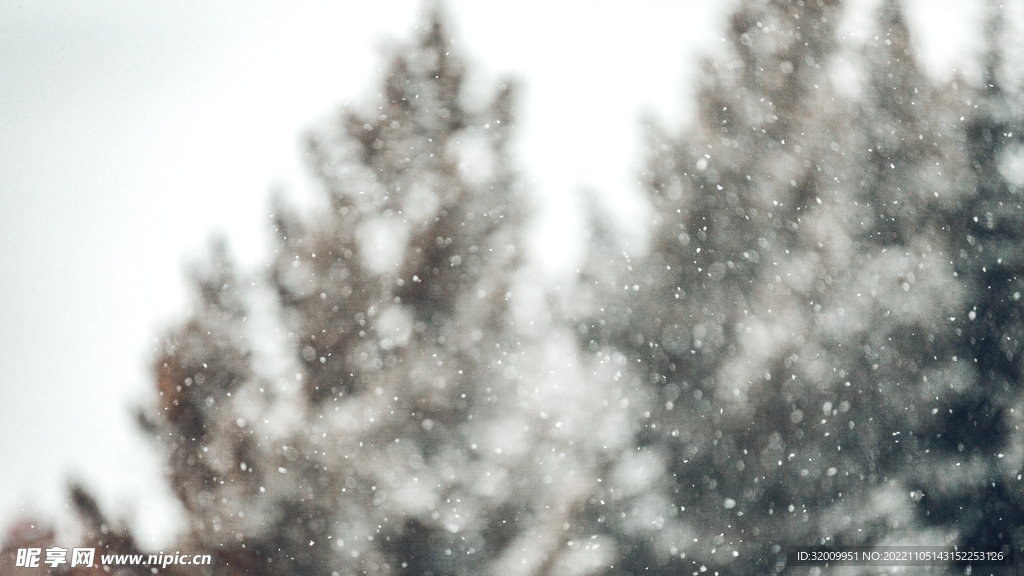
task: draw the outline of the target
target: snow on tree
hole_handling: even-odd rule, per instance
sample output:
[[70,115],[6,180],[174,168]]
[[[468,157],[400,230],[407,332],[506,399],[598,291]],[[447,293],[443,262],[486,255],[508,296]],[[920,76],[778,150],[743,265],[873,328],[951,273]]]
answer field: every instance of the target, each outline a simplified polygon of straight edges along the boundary
[[[595,386],[575,362],[575,339],[548,314],[547,297],[519,249],[528,211],[509,148],[514,120],[512,84],[500,84],[490,104],[478,106],[464,95],[465,67],[436,11],[411,45],[395,50],[376,100],[364,108],[346,110],[334,125],[309,137],[306,155],[324,193],[320,207],[305,214],[278,198],[272,211],[276,245],[265,275],[248,276],[235,269],[223,240],[213,243],[208,260],[193,268],[194,304],[187,318],[167,334],[153,366],[159,404],[140,413],[140,423],[166,453],[170,482],[189,523],[178,543],[184,554],[212,554],[212,566],[187,570],[253,574],[544,574],[556,570],[592,573],[613,562],[615,547],[576,520],[606,467],[628,450],[631,409],[612,377]],[[85,542],[119,554],[138,551],[129,529],[111,522],[84,490],[76,489],[74,499],[86,526]]]
[[509,386],[514,385],[521,341],[509,312],[515,291],[524,208],[508,150],[512,121],[512,87],[503,83],[490,106],[478,109],[463,96],[464,67],[437,15],[422,30],[418,42],[392,57],[378,102],[362,111],[346,111],[334,128],[310,137],[307,154],[327,196],[322,209],[303,216],[280,200],[273,211],[277,242],[268,280],[280,312],[291,369],[288,377],[255,373],[245,335],[245,296],[226,259],[218,255],[198,281],[199,302],[193,318],[168,338],[167,352],[156,362],[165,408],[146,421],[169,449],[173,484],[189,515],[188,547],[215,551],[218,561],[250,573],[358,574],[429,573],[476,570],[500,559],[503,541],[516,537],[531,510],[530,478],[511,478],[500,444],[518,431],[489,430],[505,412]]
[[968,374],[945,413],[936,447],[950,456],[945,467],[917,479],[918,486],[931,486],[933,498],[924,502],[928,515],[956,525],[967,543],[1011,542],[1019,554],[1024,542],[1024,535],[1018,519],[1024,514],[1024,486],[1020,483],[1024,461],[1024,439],[1021,434],[1024,395],[1021,390],[1023,333],[1021,295],[1024,288],[1021,276],[1024,271],[1020,240],[1024,227],[1024,204],[1020,195],[1024,184],[1019,167],[1024,155],[1024,89],[1003,62],[1004,38],[1000,23],[1006,18],[1001,7],[991,4],[986,39],[989,45],[982,59],[982,87],[962,100],[969,110],[964,113],[965,151],[961,152],[973,178],[972,187],[946,214],[955,270],[967,293],[956,314],[954,353],[967,360]]
[[[309,138],[306,153],[323,193],[316,208],[301,211],[279,197],[273,207],[274,252],[260,274],[237,271],[222,240],[191,273],[195,302],[186,318],[166,334],[154,362],[155,404],[139,413],[140,424],[166,455],[169,482],[188,519],[177,550],[214,556],[210,567],[167,567],[170,573],[353,575],[765,574],[782,571],[786,545],[1004,544],[1023,552],[1022,509],[1021,279],[1024,100],[1007,76],[995,38],[984,60],[983,87],[960,79],[940,85],[920,71],[899,2],[883,0],[871,40],[855,46],[837,39],[840,0],[742,0],[729,21],[727,51],[703,62],[697,123],[678,131],[650,125],[643,185],[655,216],[646,253],[621,252],[612,221],[596,211],[592,250],[575,288],[557,292],[539,283],[520,247],[529,212],[512,154],[514,87],[505,82],[484,106],[466,97],[464,64],[435,10],[412,43],[393,52],[377,97]],[[110,519],[84,488],[72,489],[84,545],[119,554],[144,553],[125,524]],[[26,541],[53,541],[53,532],[20,525],[10,532],[4,554]],[[124,566],[114,572],[146,574],[150,568]]]
[[727,55],[706,61],[697,124],[676,136],[652,127],[644,183],[656,216],[648,255],[607,259],[612,249],[596,249],[582,279],[592,307],[582,316],[581,341],[592,349],[611,347],[623,354],[636,382],[643,383],[655,409],[636,441],[641,451],[655,456],[662,475],[651,483],[661,492],[621,506],[627,512],[649,515],[687,538],[644,538],[626,528],[611,528],[634,543],[624,569],[647,573],[687,573],[702,565],[735,574],[780,571],[786,545],[947,544],[952,543],[1024,545],[1024,535],[1012,524],[1021,510],[1019,470],[1024,462],[1019,429],[1018,297],[1015,239],[1022,221],[1020,198],[1001,174],[999,163],[1019,138],[1019,92],[969,88],[963,81],[937,86],[915,63],[909,33],[897,1],[882,2],[873,41],[859,51],[839,44],[834,30],[842,15],[838,1],[744,1],[732,17]]

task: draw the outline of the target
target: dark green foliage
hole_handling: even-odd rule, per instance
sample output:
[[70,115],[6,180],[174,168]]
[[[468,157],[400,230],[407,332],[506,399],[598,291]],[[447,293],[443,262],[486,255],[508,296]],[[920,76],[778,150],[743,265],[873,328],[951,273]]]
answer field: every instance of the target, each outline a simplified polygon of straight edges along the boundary
[[[1018,230],[1024,220],[1016,190],[999,174],[1006,148],[1017,141],[1022,112],[1017,91],[969,88],[962,81],[939,87],[914,62],[908,30],[897,2],[883,2],[876,37],[861,53],[839,49],[833,28],[841,16],[837,2],[744,1],[732,19],[730,52],[706,64],[697,125],[676,137],[652,129],[646,186],[657,216],[648,255],[619,263],[625,273],[608,283],[596,272],[584,277],[600,305],[584,323],[586,347],[615,346],[653,395],[662,399],[637,443],[664,456],[672,506],[662,511],[702,538],[678,546],[671,557],[654,542],[636,542],[627,570],[681,574],[702,564],[734,574],[777,571],[782,547],[793,544],[1024,544],[1024,535],[1012,524],[1021,512],[1019,473],[1024,445],[1019,433],[1018,286]],[[852,95],[840,75],[853,63],[858,89]]]

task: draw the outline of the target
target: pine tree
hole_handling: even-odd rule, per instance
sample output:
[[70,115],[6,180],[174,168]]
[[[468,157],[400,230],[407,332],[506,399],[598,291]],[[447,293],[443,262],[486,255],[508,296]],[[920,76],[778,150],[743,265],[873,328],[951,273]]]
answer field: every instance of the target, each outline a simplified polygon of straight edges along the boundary
[[269,376],[254,374],[248,345],[240,339],[247,316],[229,267],[219,256],[198,283],[200,299],[195,318],[169,337],[168,352],[156,363],[160,381],[189,398],[177,412],[167,405],[150,426],[170,448],[173,482],[189,516],[189,546],[214,551],[219,562],[248,574],[451,573],[487,563],[498,554],[491,534],[511,531],[499,499],[485,499],[477,491],[477,476],[489,473],[485,460],[472,457],[471,433],[475,418],[487,419],[495,367],[518,346],[508,310],[524,212],[508,150],[512,119],[512,88],[503,84],[490,107],[477,111],[463,95],[464,68],[436,14],[413,46],[393,56],[377,106],[344,113],[336,128],[310,137],[308,149],[312,167],[327,196],[323,209],[304,217],[279,200],[273,214],[278,241],[269,277],[286,331],[297,395]]
[[[238,274],[223,242],[214,244],[209,260],[193,270],[194,304],[187,320],[169,332],[154,366],[160,405],[141,413],[140,422],[166,452],[170,481],[189,523],[179,543],[183,552],[213,554],[213,572],[248,574],[473,574],[505,559],[506,547],[530,527],[543,478],[509,472],[530,456],[530,443],[502,448],[501,422],[512,423],[516,384],[531,367],[516,368],[522,342],[512,309],[521,267],[520,241],[526,210],[509,151],[515,89],[506,82],[487,106],[478,107],[465,96],[463,64],[436,10],[414,44],[395,50],[376,103],[363,109],[344,111],[336,125],[309,137],[307,153],[325,196],[319,208],[305,215],[277,198],[273,218],[276,246],[266,277]],[[130,544],[130,531],[113,530],[96,506],[78,499],[95,544],[108,550],[113,535]],[[269,308],[278,310],[280,338],[259,327],[275,323],[259,317]]]
[[[841,15],[838,2],[749,0],[731,17],[728,54],[705,63],[697,125],[676,137],[652,127],[645,186],[656,215],[648,254],[608,264],[600,251],[582,279],[594,305],[581,327],[584,346],[620,351],[656,406],[636,442],[665,472],[649,485],[661,494],[619,504],[624,513],[646,513],[688,538],[652,539],[612,523],[608,528],[628,550],[623,567],[632,572],[675,574],[706,567],[733,573],[781,571],[787,544],[1022,544],[1009,523],[1020,511],[1016,373],[1008,361],[1016,355],[1013,295],[1017,290],[1011,247],[1020,222],[1019,203],[998,173],[999,147],[1010,145],[1020,112],[991,87],[978,91],[959,81],[940,87],[919,70],[899,3],[883,2],[874,40],[859,52],[840,46],[834,28]],[[834,81],[844,65],[860,73],[856,94]]]
[[948,465],[931,499],[925,501],[930,516],[956,525],[966,543],[1010,542],[1018,553],[1024,546],[1024,533],[1017,520],[1024,511],[1024,495],[1020,473],[1024,463],[1024,439],[1021,434],[1024,393],[1021,388],[1022,317],[1020,302],[1024,268],[1019,245],[1024,226],[1024,208],[1020,196],[1020,182],[1006,175],[1011,163],[1021,158],[1022,130],[1024,126],[1024,88],[1008,77],[1002,54],[1004,36],[1000,24],[1006,16],[1002,7],[990,2],[986,38],[988,46],[982,60],[982,86],[964,100],[969,109],[964,115],[965,162],[976,186],[945,213],[952,244],[953,266],[968,295],[956,315],[957,354],[970,360],[969,385],[959,389],[955,403],[945,411],[940,449],[952,455],[957,464]]

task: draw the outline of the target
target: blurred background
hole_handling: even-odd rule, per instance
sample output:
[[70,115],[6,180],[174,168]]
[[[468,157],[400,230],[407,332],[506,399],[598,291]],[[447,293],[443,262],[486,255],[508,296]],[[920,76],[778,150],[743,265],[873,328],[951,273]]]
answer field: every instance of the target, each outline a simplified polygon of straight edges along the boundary
[[[34,512],[61,515],[66,508],[65,481],[77,477],[93,488],[106,507],[134,522],[145,547],[168,543],[180,516],[161,478],[159,458],[135,429],[131,407],[146,401],[155,338],[185,307],[182,268],[215,232],[224,232],[243,265],[252,269],[268,246],[269,190],[281,187],[301,202],[311,192],[300,152],[301,135],[333,115],[344,102],[365,102],[380,73],[381,53],[394,40],[408,38],[424,6],[418,1],[354,2],[182,2],[145,5],[117,1],[32,3],[0,0],[0,465],[0,525]],[[641,244],[645,210],[635,183],[641,156],[640,119],[647,112],[676,127],[693,113],[691,86],[699,56],[717,50],[731,1],[474,2],[447,1],[455,33],[472,65],[472,84],[486,87],[508,75],[524,83],[517,151],[540,211],[534,227],[532,254],[554,278],[573,270],[582,250],[580,204],[591,190],[623,216],[621,224]],[[940,78],[974,74],[972,62],[980,50],[981,11],[954,1],[907,3],[926,69]],[[847,10],[847,40],[856,42],[875,5],[863,0]]]

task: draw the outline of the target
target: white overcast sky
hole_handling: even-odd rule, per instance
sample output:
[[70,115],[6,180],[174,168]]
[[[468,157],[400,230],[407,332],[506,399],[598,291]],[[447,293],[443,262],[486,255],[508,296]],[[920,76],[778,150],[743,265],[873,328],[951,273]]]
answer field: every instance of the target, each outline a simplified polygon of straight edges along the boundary
[[[300,198],[309,194],[299,155],[300,135],[332,116],[342,102],[362,103],[375,93],[383,48],[392,40],[408,39],[424,5],[419,1],[329,2],[176,1],[143,3],[111,0],[37,2],[0,0],[0,529],[15,518],[38,510],[48,515],[65,509],[64,482],[73,475],[95,489],[109,508],[139,524],[146,546],[160,545],[174,516],[154,451],[134,429],[129,409],[147,398],[148,364],[155,337],[185,308],[181,266],[197,254],[213,231],[224,232],[245,264],[257,263],[267,242],[268,190],[280,184]],[[625,213],[639,219],[634,182],[640,156],[639,114],[647,110],[677,126],[694,110],[689,101],[695,58],[720,46],[727,2],[688,0],[474,2],[457,0],[447,3],[457,39],[479,82],[493,82],[509,74],[524,82],[519,150],[531,191],[545,203],[536,230],[552,266],[571,265],[579,250],[564,234],[578,224],[575,199],[583,187],[599,190]],[[934,72],[944,75],[966,63],[979,47],[969,40],[978,15],[953,1],[914,0],[912,16],[922,24],[918,39]]]

